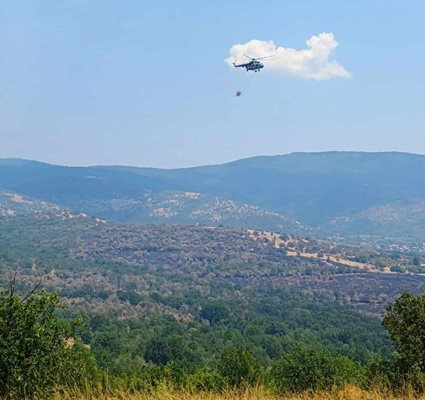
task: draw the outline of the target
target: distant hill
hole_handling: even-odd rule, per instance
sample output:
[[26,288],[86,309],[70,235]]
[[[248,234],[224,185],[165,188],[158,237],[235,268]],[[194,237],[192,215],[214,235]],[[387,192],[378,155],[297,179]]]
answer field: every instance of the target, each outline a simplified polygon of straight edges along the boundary
[[152,192],[148,191],[142,198],[120,198],[91,200],[70,204],[75,208],[94,215],[99,215],[108,219],[125,223],[140,224],[162,224],[160,223],[193,225],[200,224],[210,226],[248,227],[276,231],[287,231],[307,234],[311,233],[312,229],[304,226],[294,220],[276,213],[268,211],[258,207],[214,196],[210,196],[194,192],[165,191],[159,192]]
[[0,163],[0,187],[32,198],[57,204],[74,210],[124,223],[147,224],[202,224],[214,226],[249,227],[278,231],[288,231],[307,234],[313,229],[304,226],[295,220],[261,208],[217,196],[211,196],[193,192],[170,190],[175,184],[166,177],[151,177],[141,175],[137,172],[128,171],[124,168],[86,167],[65,167],[46,164],[34,161],[3,159]]
[[[90,212],[125,222],[150,222],[209,223],[215,219],[217,223],[258,228],[268,227],[272,230],[283,222],[296,229],[299,223],[305,227],[309,226],[345,235],[360,234],[388,234],[397,236],[399,232],[419,238],[425,237],[425,226],[421,206],[425,201],[425,156],[405,153],[324,152],[320,153],[294,153],[288,155],[250,158],[221,165],[169,170],[115,166],[70,168],[20,160],[0,160],[0,188],[5,189],[79,210],[90,207]],[[180,207],[162,207],[161,204],[172,204],[173,195],[185,200],[185,204]],[[187,192],[200,194],[198,201],[183,196]],[[227,201],[233,202],[225,217],[226,207],[216,206]],[[268,224],[274,214],[279,222]],[[217,215],[217,210],[223,210],[223,215]],[[119,204],[119,213],[113,210]],[[162,216],[159,208],[165,208]]]
[[323,226],[324,230],[344,235],[347,231],[352,235],[363,235],[369,232],[375,235],[397,238],[402,241],[410,241],[415,238],[421,240],[425,237],[425,200],[403,201],[374,206],[350,215],[334,218],[328,224]]
[[28,217],[38,219],[48,219],[60,221],[62,220],[77,219],[82,219],[87,218],[87,215],[82,213],[76,213],[56,205],[23,197],[20,195],[15,193],[5,192],[0,190],[0,218],[9,218],[19,217],[17,218]]

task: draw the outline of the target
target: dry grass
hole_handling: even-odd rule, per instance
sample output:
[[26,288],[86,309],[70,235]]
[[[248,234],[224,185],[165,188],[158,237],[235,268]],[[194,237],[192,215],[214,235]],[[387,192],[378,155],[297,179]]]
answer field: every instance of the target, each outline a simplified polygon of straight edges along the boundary
[[207,392],[195,393],[174,391],[164,386],[159,388],[153,393],[136,393],[131,394],[127,393],[123,390],[107,395],[99,395],[92,393],[70,393],[72,392],[58,394],[55,399],[59,400],[425,400],[425,396],[416,397],[411,392],[401,396],[395,396],[391,394],[386,394],[375,391],[365,391],[354,386],[348,386],[342,390],[327,392],[321,392],[286,395],[275,395],[262,388],[254,388],[243,391],[230,391],[220,394]]

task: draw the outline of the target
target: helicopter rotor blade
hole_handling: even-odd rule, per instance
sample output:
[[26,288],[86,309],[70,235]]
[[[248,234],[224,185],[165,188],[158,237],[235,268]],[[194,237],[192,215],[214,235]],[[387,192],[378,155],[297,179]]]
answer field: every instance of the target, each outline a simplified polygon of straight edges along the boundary
[[261,57],[251,57],[245,54],[242,54],[246,57],[252,60],[259,60],[269,58],[275,57],[277,55],[272,55]]
[[267,56],[256,58],[256,60],[264,59],[269,58],[275,57],[277,55],[269,55],[271,56]]

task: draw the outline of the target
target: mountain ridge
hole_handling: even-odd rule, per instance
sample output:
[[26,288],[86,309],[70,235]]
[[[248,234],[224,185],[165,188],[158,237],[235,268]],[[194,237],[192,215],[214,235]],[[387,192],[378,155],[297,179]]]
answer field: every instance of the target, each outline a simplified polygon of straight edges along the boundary
[[[144,201],[151,195],[162,199],[168,193],[197,193],[208,198],[217,198],[264,210],[305,226],[349,236],[361,234],[383,235],[387,233],[388,220],[392,218],[391,235],[396,235],[399,230],[408,234],[409,227],[402,217],[405,213],[415,225],[412,234],[419,239],[425,235],[425,224],[421,215],[421,204],[425,199],[425,155],[400,152],[347,152],[332,151],[313,153],[292,153],[287,155],[261,156],[238,160],[226,164],[173,169],[166,169],[120,166],[67,167],[27,160],[11,159],[0,159],[0,188],[71,208],[75,211],[83,211],[81,204],[99,204],[136,201],[144,208]],[[121,222],[131,222],[128,215],[123,214]],[[97,213],[93,207],[89,212],[102,216],[108,216]],[[192,219],[188,219],[182,223],[197,223]],[[257,228],[247,223],[246,227]],[[389,212],[395,213],[393,219]],[[155,223],[165,222],[158,219]],[[345,223],[352,220],[356,223]]]
[[285,157],[301,155],[314,155],[341,154],[346,154],[359,155],[363,154],[372,155],[395,154],[421,157],[425,158],[425,154],[402,151],[388,150],[390,151],[367,151],[345,150],[330,150],[326,151],[318,151],[314,152],[300,151],[280,154],[266,155],[259,155],[240,158],[233,160],[219,163],[207,164],[203,164],[185,167],[151,167],[121,164],[100,164],[78,165],[72,165],[58,164],[51,162],[43,161],[35,159],[15,157],[0,157],[0,165],[10,163],[32,163],[42,165],[70,168],[128,168],[135,169],[158,170],[168,171],[169,170],[184,170],[208,167],[224,166],[230,164],[238,163],[242,161],[260,159],[265,159]]

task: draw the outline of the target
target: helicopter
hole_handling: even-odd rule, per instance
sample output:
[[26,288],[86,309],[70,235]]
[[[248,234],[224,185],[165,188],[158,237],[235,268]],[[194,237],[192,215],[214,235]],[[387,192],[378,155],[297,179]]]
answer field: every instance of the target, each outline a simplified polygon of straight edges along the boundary
[[264,69],[264,64],[258,61],[262,59],[274,57],[274,55],[257,58],[254,58],[244,54],[244,56],[250,59],[251,61],[241,64],[236,64],[236,60],[233,64],[235,68],[242,67],[246,68],[246,71],[250,71],[259,72],[263,67]]

